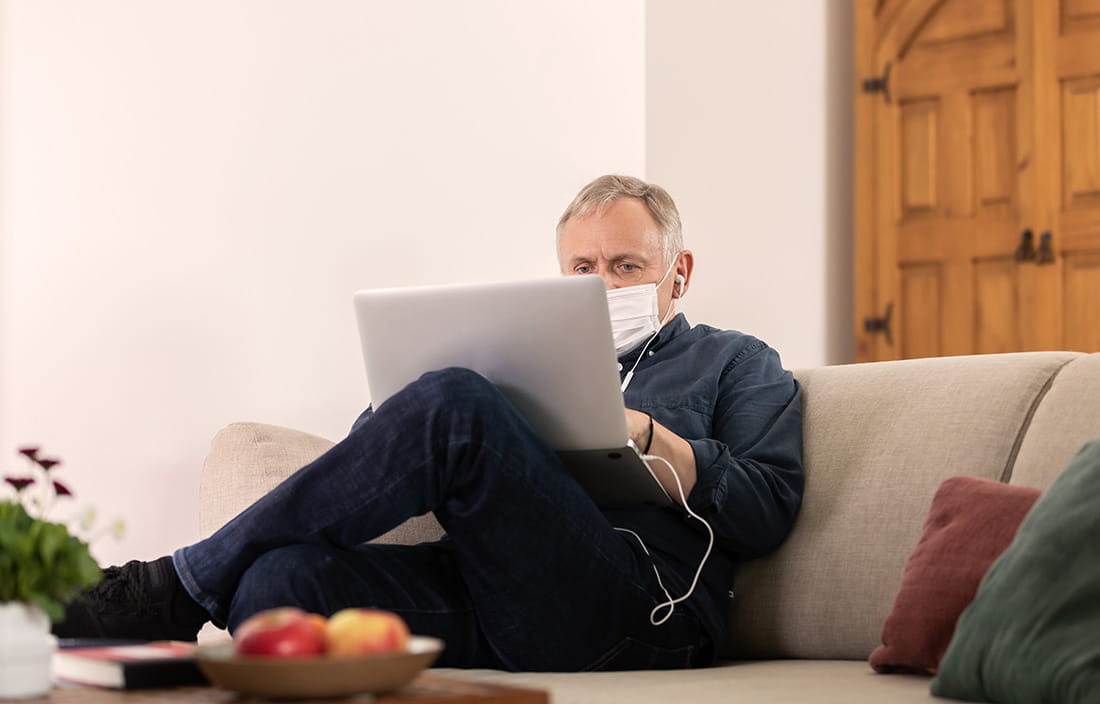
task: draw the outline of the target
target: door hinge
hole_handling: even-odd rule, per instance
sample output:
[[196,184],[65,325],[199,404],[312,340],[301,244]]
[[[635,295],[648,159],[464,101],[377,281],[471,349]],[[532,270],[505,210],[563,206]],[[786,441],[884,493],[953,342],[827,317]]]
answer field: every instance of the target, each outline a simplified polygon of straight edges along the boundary
[[893,345],[890,325],[893,306],[893,302],[888,302],[886,306],[884,315],[881,317],[868,317],[863,320],[864,331],[868,333],[883,333],[887,344],[891,346]]
[[866,93],[882,93],[887,104],[890,104],[891,100],[889,88],[889,79],[891,67],[891,63],[887,61],[881,76],[867,78],[862,81],[862,90]]

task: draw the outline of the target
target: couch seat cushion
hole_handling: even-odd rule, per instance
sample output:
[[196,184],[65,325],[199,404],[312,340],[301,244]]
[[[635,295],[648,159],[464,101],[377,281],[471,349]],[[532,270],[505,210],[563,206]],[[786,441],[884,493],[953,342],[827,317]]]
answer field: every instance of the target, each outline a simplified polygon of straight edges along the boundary
[[930,677],[915,675],[878,675],[869,669],[865,661],[807,660],[777,660],[731,663],[695,670],[570,673],[507,673],[498,671],[441,669],[436,672],[449,676],[466,677],[550,690],[552,704],[667,704],[679,702],[694,704],[789,704],[803,702],[817,704],[875,704],[946,703],[954,700],[932,697],[929,692]]

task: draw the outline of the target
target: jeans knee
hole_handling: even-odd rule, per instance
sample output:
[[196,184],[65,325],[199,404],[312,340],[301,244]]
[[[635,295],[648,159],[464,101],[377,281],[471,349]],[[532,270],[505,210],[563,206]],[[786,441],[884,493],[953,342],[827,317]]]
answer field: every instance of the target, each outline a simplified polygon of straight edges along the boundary
[[290,591],[298,577],[303,571],[303,561],[306,556],[306,546],[291,545],[266,552],[256,559],[243,575],[237,591],[250,593],[263,591],[282,592]]
[[422,400],[428,408],[435,407],[441,409],[456,409],[489,401],[494,403],[503,398],[495,386],[486,378],[480,374],[467,368],[450,367],[426,373],[408,388],[422,395]]
[[316,575],[324,574],[323,565],[313,564],[319,559],[324,560],[326,554],[309,545],[291,545],[270,551],[258,557],[242,576],[230,604],[228,624],[231,631],[247,617],[262,610],[286,606],[296,606],[309,611],[319,611],[322,588],[316,582]]

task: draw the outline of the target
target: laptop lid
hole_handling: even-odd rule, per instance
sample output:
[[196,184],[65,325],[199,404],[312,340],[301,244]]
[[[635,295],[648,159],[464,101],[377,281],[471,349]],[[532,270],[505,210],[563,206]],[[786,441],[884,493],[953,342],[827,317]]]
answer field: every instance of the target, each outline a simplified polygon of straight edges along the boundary
[[628,438],[616,358],[603,281],[597,276],[561,276],[552,278],[500,283],[444,285],[356,291],[354,301],[371,398],[374,408],[424,373],[448,367],[464,367],[482,374],[500,390],[553,449],[561,451],[603,449],[625,446]]
[[610,507],[665,506],[674,504],[629,440],[617,361],[603,280],[596,276],[561,276],[552,278],[500,283],[448,285],[362,290],[353,295],[372,404],[376,408],[424,373],[450,367],[462,367],[478,372],[492,382],[558,454],[572,474],[599,506]]

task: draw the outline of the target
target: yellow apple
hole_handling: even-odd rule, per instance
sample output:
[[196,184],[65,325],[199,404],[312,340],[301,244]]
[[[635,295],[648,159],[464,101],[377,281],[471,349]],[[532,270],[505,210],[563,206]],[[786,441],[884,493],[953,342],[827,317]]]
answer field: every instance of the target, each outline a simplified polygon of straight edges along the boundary
[[408,649],[409,630],[402,618],[393,612],[375,609],[359,608],[348,608],[337,612],[328,618],[325,635],[327,655],[357,655],[390,652],[404,652]]

